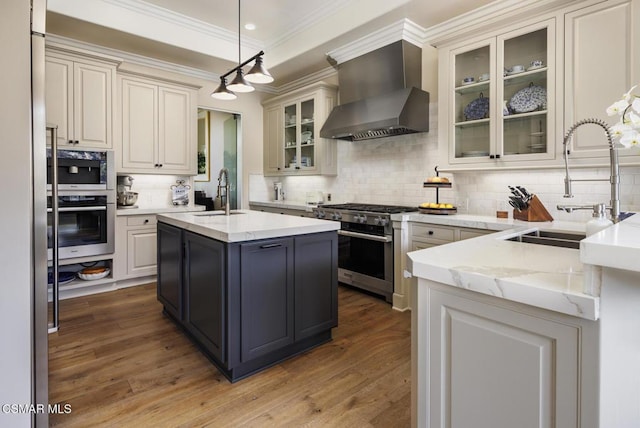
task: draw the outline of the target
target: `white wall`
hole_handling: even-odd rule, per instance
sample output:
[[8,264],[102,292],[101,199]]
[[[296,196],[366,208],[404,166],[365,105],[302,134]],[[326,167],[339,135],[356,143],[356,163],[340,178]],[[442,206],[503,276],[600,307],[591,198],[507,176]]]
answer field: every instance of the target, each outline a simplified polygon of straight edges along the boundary
[[[0,56],[4,58],[0,90],[2,101],[0,105],[0,127],[2,131],[2,155],[0,159],[0,180],[3,184],[2,196],[7,205],[0,213],[0,270],[2,277],[0,285],[0,369],[3,375],[0,384],[0,404],[27,404],[31,402],[31,292],[32,288],[31,223],[31,211],[30,92],[30,45],[29,2],[25,0],[4,0],[0,17]],[[30,414],[3,413],[0,406],[0,427],[30,427]]]

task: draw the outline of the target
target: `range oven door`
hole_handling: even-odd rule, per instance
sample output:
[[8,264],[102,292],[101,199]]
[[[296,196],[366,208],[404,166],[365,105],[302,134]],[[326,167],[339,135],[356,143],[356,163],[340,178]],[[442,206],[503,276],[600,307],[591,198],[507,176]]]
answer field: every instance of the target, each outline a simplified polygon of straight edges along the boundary
[[[100,255],[113,253],[114,249],[115,198],[112,192],[62,192],[58,194],[59,205],[58,216],[59,220],[58,233],[59,255],[60,259]],[[49,260],[52,260],[52,229],[53,213],[51,207],[51,197],[49,194],[47,211],[48,221],[48,228],[47,235]]]
[[339,237],[339,260],[338,281],[384,296],[387,301],[391,303],[393,291],[393,236],[381,234],[377,226],[362,225],[349,223],[342,223],[342,229],[338,231]]

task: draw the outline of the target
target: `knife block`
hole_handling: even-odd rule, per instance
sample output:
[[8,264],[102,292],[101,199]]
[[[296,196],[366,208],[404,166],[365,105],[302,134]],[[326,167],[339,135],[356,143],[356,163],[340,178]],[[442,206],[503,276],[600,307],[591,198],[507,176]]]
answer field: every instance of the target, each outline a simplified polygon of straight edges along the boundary
[[532,198],[529,202],[529,205],[527,209],[519,211],[514,208],[513,215],[514,219],[516,219],[531,222],[538,222],[553,221],[553,218],[535,194]]

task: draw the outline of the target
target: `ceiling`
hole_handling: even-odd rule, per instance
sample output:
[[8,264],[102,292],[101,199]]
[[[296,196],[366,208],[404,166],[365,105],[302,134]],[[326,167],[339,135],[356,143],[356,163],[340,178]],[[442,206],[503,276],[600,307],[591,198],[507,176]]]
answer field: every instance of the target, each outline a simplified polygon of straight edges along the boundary
[[[238,64],[238,3],[227,0],[86,0],[79,2],[72,0],[48,0],[47,33],[205,71],[216,77]],[[416,24],[417,29],[426,30],[459,15],[489,4],[494,0],[301,0],[246,0],[241,3],[240,24],[252,23],[257,27],[252,31],[241,28],[241,57],[243,61],[261,50],[265,51],[265,64],[276,79],[273,86],[279,86],[328,68],[327,53],[363,39],[375,32],[407,19]]]

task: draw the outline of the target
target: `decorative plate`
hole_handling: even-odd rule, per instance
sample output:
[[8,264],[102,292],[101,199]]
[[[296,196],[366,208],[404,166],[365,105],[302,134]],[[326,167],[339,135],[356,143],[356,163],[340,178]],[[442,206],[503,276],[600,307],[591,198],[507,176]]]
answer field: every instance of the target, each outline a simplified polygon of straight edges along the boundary
[[109,275],[111,269],[107,268],[104,271],[96,273],[90,274],[84,274],[80,272],[77,273],[78,277],[84,280],[95,280],[104,278]]
[[[63,285],[68,283],[72,281],[76,278],[76,274],[73,272],[58,272],[58,285]],[[52,285],[53,283],[53,272],[48,272],[48,285]]]
[[509,103],[511,109],[516,113],[525,113],[534,111],[538,109],[546,109],[546,91],[543,87],[531,84],[527,87],[520,90],[514,94]]
[[488,114],[489,110],[489,98],[485,97],[480,92],[480,96],[472,101],[465,107],[463,112],[466,120],[476,120],[485,118]]

